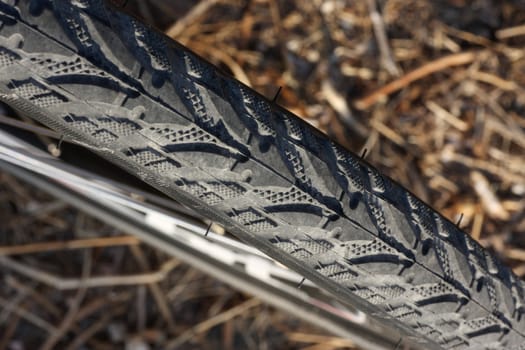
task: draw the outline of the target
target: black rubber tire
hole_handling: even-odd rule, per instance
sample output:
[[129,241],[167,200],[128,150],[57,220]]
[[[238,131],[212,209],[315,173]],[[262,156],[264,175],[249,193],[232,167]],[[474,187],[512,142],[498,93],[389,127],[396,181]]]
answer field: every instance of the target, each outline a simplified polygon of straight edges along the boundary
[[30,1],[0,0],[0,100],[77,141],[176,199],[222,224],[234,234],[321,285],[344,301],[356,302],[370,313],[411,332],[418,341],[431,348],[435,342],[445,349],[525,349],[524,283],[459,229],[403,188],[299,119],[218,70],[185,48],[99,0],[34,0]]

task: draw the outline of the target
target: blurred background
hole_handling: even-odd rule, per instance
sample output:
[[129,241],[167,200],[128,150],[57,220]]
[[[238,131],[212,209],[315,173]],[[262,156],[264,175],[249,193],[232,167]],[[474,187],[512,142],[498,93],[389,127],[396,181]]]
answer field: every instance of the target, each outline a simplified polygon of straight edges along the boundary
[[[393,178],[461,227],[513,268],[518,277],[525,275],[525,9],[524,1],[472,0],[286,0],[114,1],[120,5],[261,93],[294,112]],[[88,269],[91,275],[122,277],[140,274],[132,283],[111,282],[85,290],[72,283],[68,288],[58,288],[51,276],[47,284],[4,268],[0,269],[0,349],[57,349],[160,349],[177,339],[179,348],[322,349],[353,348],[351,340],[339,339],[299,321],[225,285],[88,216],[6,174],[0,172],[0,255],[22,262],[36,272],[77,282]],[[104,242],[72,250],[52,243],[88,237]],[[38,241],[49,243],[29,252],[19,248]],[[124,237],[117,241],[107,240],[113,236]],[[44,145],[53,150],[54,143]]]

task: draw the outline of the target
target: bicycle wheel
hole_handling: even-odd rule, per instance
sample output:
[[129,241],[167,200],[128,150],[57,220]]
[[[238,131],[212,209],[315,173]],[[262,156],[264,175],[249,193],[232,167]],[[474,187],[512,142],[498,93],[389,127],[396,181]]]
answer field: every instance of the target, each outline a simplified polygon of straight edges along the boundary
[[176,199],[224,225],[228,230],[336,295],[340,300],[355,304],[402,331],[412,334],[425,347],[492,349],[496,348],[523,349],[525,334],[523,283],[459,229],[403,188],[299,119],[218,70],[185,48],[101,1],[0,1],[0,70],[0,99],[27,115],[72,138]]

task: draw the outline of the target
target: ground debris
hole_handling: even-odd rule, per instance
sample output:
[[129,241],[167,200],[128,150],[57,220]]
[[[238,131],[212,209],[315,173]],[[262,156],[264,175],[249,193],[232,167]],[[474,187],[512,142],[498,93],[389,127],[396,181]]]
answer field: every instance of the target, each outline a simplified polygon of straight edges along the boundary
[[[328,339],[337,343],[337,339],[274,308],[264,304],[258,299],[245,295],[173,258],[105,224],[82,213],[11,176],[0,172],[0,196],[8,202],[6,220],[0,230],[0,282],[0,349],[123,349],[136,350],[204,348],[237,349],[263,345],[270,349],[278,348],[299,349],[305,344],[319,344],[318,340]],[[290,335],[299,333],[317,334],[320,338],[299,341]]]

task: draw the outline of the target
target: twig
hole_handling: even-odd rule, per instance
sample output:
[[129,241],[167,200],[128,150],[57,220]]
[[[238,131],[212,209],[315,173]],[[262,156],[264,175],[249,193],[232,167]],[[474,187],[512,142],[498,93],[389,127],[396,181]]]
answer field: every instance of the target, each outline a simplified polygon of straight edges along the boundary
[[[500,150],[494,147],[490,147],[487,152],[490,159],[494,160],[502,166],[507,169],[511,172],[516,173],[520,173],[525,175],[525,172],[523,166],[523,153],[518,153],[515,155],[511,155],[508,153]],[[525,183],[521,184],[525,186]]]
[[[370,125],[374,131],[376,131],[397,145],[402,146],[406,143],[402,136],[389,127],[383,122],[386,116],[386,114],[381,110],[377,110],[373,115],[372,119],[370,121]],[[368,151],[370,153],[375,144],[369,144],[368,139],[365,146]],[[370,146],[370,148],[367,147]]]
[[234,344],[234,334],[235,336],[234,327],[234,322],[231,320],[227,320],[224,324],[222,331],[222,335],[223,339],[222,344],[222,349],[227,350],[231,350],[235,349]]
[[126,311],[126,306],[122,306],[115,309],[109,312],[104,314],[100,319],[95,322],[83,332],[77,336],[75,340],[64,349],[67,350],[75,350],[81,348],[81,345],[87,341],[95,334],[101,330],[107,327],[108,323],[116,316]]
[[455,162],[461,164],[466,167],[473,168],[486,171],[500,178],[505,181],[512,183],[518,183],[522,184],[525,183],[525,170],[521,171],[524,173],[518,172],[512,172],[493,162],[477,159],[457,153],[450,149],[446,148],[441,152],[440,160],[446,163],[449,162]]
[[444,25],[442,22],[437,25],[445,32],[455,37],[468,42],[485,47],[493,47],[494,43],[490,40],[482,36],[476,35],[471,32],[465,31],[455,28],[451,26]]
[[248,310],[262,304],[259,299],[252,298],[236,306],[221,313],[198,324],[167,343],[164,348],[167,349],[174,349],[184,344],[195,336],[223,323],[244,313]]
[[401,74],[400,70],[393,59],[389,45],[385,27],[382,17],[377,10],[377,5],[375,0],[367,0],[368,7],[371,21],[373,25],[374,33],[379,47],[382,66],[387,70],[390,75],[397,77]]
[[[169,327],[170,331],[175,332],[175,322],[165,295],[160,288],[157,283],[161,281],[156,281],[151,283],[148,283],[148,287],[158,307],[161,314]],[[150,270],[150,267],[143,252],[140,248],[140,246],[131,246],[130,250],[143,271],[147,271]],[[176,261],[178,265],[178,260],[172,259]]]
[[137,332],[141,332],[145,329],[146,325],[146,296],[147,291],[144,285],[140,285],[135,289],[137,290],[136,295],[136,300],[137,328]]
[[518,36],[524,36],[525,34],[525,25],[518,25],[520,26],[516,26],[503,29],[499,30],[496,31],[495,35],[499,40],[503,40]]
[[400,146],[402,146],[406,143],[402,136],[386,125],[383,122],[376,119],[372,119],[370,122],[371,127],[388,139],[394,143]]
[[37,205],[26,208],[24,212],[27,216],[32,217],[39,219],[44,219],[51,214],[62,210],[67,207],[67,203],[58,199],[47,202],[41,203]]
[[482,232],[483,224],[485,216],[483,212],[484,211],[479,211],[474,215],[474,220],[472,225],[471,236],[477,241],[479,241]]
[[33,198],[33,194],[28,187],[24,185],[18,180],[14,177],[10,176],[4,178],[5,184],[16,196],[20,197],[20,202],[26,202]]
[[[493,118],[490,118],[485,123],[485,128],[489,134],[493,132],[497,133],[504,138],[511,140],[521,147],[525,149],[525,132],[515,123],[508,123],[512,125],[507,125]],[[506,121],[509,122],[511,118],[506,118]]]
[[[81,284],[66,314],[57,330],[50,335],[40,349],[43,350],[52,350],[55,346],[74,324],[74,321],[86,294],[87,288]],[[92,264],[91,251],[85,251],[84,254],[81,282],[84,282],[88,277],[91,272]]]
[[326,344],[326,346],[341,347],[349,347],[351,348],[356,346],[351,340],[347,339],[330,336],[323,335],[319,334],[301,333],[297,332],[287,333],[287,338],[295,342],[306,343],[319,343]]
[[82,285],[88,288],[115,286],[132,285],[155,283],[163,280],[168,272],[179,265],[179,261],[172,259],[163,264],[159,270],[151,273],[125,276],[110,276],[92,277],[88,278],[84,281],[74,278],[61,278],[44,271],[21,263],[7,257],[0,257],[0,264],[9,269],[59,290],[66,290],[77,289]]
[[26,286],[26,285],[19,281],[13,276],[10,275],[6,277],[6,284],[13,288],[18,289],[30,296],[32,300],[39,304],[51,314],[56,317],[61,317],[61,310],[48,300],[49,299],[39,293],[36,288],[30,286]]
[[273,24],[272,29],[276,37],[281,37],[283,24],[282,18],[279,7],[279,2],[275,0],[269,0],[268,5],[270,9],[270,16]]
[[21,290],[23,291],[17,291],[18,293],[10,298],[10,304],[8,308],[4,308],[0,314],[0,324],[4,324],[8,319],[10,316],[12,310],[17,308],[21,308],[22,306],[21,305],[25,298],[26,300],[27,298],[27,291]]
[[0,246],[0,256],[26,254],[33,253],[46,252],[58,250],[66,250],[107,247],[122,245],[135,245],[140,244],[140,240],[133,236],[120,236],[116,237],[105,237],[62,241],[44,242],[13,246]]
[[495,219],[504,220],[508,220],[510,217],[510,215],[505,209],[492,190],[488,181],[480,172],[476,171],[471,171],[470,176],[474,188],[481,201],[481,202],[487,213],[491,217]]
[[461,53],[449,55],[428,63],[418,68],[382,87],[365,97],[356,101],[354,105],[357,109],[366,110],[387,96],[409,85],[413,82],[421,79],[427,76],[453,66],[465,65],[472,62],[476,59],[477,54],[473,52],[464,52],[466,53]]
[[[274,33],[275,38],[283,38],[286,34],[283,28],[283,22],[279,6],[280,1],[276,0],[269,0],[268,4],[270,11],[270,16],[273,24],[272,29]],[[292,63],[288,57],[286,45],[284,40],[278,40],[277,44],[279,48],[280,54],[284,62],[286,71],[289,72],[293,71]]]
[[26,130],[37,134],[44,135],[56,139],[60,139],[61,135],[58,133],[52,130],[25,122],[6,116],[0,114],[0,124],[10,125],[19,129]]
[[103,298],[99,298],[91,301],[84,305],[78,312],[75,319],[76,322],[80,321],[86,318],[95,313],[101,309],[108,306],[110,304],[120,303],[127,302],[131,298],[131,294],[127,291],[123,291],[123,292],[116,295],[112,295],[112,293],[109,297]]
[[185,16],[181,18],[169,28],[166,30],[166,34],[171,37],[175,38],[181,35],[185,28],[195,21],[200,17],[219,1],[220,0],[204,0],[197,5],[192,8]]
[[[301,350],[337,350],[337,347],[331,346],[332,345],[319,344],[315,344],[313,345],[301,348]],[[347,349],[351,349],[353,348],[349,348]]]
[[207,313],[208,317],[213,317],[218,314],[224,309],[226,304],[231,298],[231,297],[230,293],[227,293],[223,295],[220,295],[210,307],[208,307]]
[[508,258],[521,261],[525,261],[525,250],[521,249],[505,249],[505,256]]
[[525,264],[521,264],[512,269],[514,273],[515,274],[519,277],[523,277],[524,274],[525,276]]
[[470,73],[469,76],[474,79],[494,86],[501,89],[505,91],[516,91],[519,87],[516,82],[507,80],[501,78],[496,75],[476,70]]
[[321,91],[324,97],[328,103],[337,113],[347,128],[356,132],[360,135],[363,136],[367,135],[367,130],[355,117],[351,110],[345,97],[340,94],[334,87],[329,79],[324,79],[321,86]]
[[24,309],[13,307],[12,303],[0,297],[0,306],[5,309],[21,317],[30,323],[47,332],[51,334],[55,332],[56,328],[51,324],[37,316],[31,313]]
[[189,289],[189,285],[200,275],[196,270],[192,269],[188,269],[181,278],[179,278],[177,282],[166,294],[167,299],[172,303],[181,298],[181,294]]
[[12,319],[11,317],[9,324],[5,330],[4,333],[0,339],[0,349],[8,349],[8,345],[9,341],[14,334],[18,327],[19,322],[21,318],[21,316],[19,315],[15,315]]
[[[48,150],[51,154],[52,155],[56,157],[60,156],[60,152],[57,150],[56,145],[51,139],[51,138],[43,134],[37,133],[34,135],[44,144],[45,144]],[[27,124],[31,124],[35,125],[37,123],[24,115],[20,115],[20,118],[26,122]]]
[[442,119],[452,126],[459,130],[464,132],[469,129],[469,125],[436,103],[432,101],[428,101],[425,105],[426,107],[438,117]]

